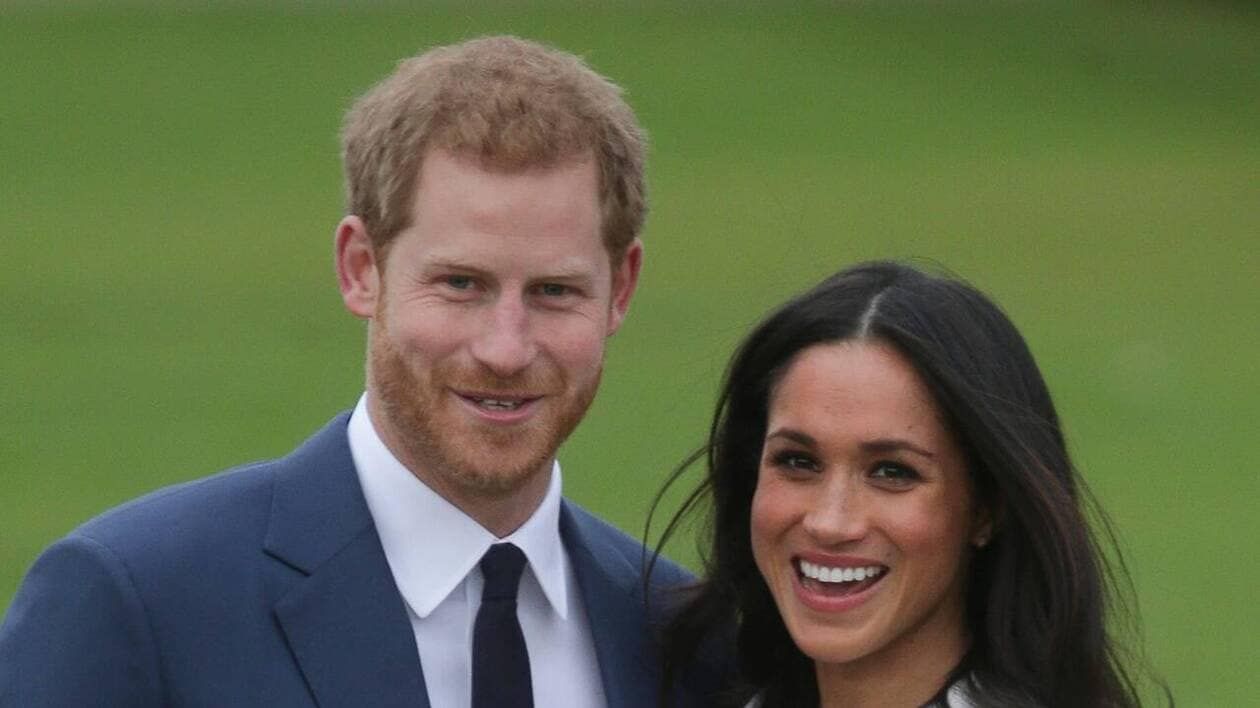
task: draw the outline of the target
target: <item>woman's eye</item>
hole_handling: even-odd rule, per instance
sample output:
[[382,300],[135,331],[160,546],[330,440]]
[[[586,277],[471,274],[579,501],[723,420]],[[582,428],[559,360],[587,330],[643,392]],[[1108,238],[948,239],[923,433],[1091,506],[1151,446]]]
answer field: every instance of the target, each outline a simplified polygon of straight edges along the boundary
[[774,465],[780,468],[797,471],[815,471],[819,468],[817,461],[809,455],[797,452],[783,452],[775,454],[771,459]]
[[908,483],[920,479],[919,473],[912,468],[898,463],[890,462],[881,462],[876,464],[871,473],[872,477],[897,483]]

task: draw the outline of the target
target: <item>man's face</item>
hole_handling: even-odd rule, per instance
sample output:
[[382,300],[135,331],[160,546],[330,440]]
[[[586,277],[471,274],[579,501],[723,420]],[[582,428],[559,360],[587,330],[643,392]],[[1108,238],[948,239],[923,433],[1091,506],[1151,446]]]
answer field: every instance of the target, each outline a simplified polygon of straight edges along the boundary
[[510,173],[483,170],[476,162],[437,150],[425,157],[417,184],[411,225],[396,236],[378,270],[379,292],[370,329],[368,386],[371,416],[386,443],[416,475],[457,506],[513,498],[532,488],[540,499],[556,450],[578,423],[594,397],[602,369],[605,339],[620,325],[635,284],[640,254],[637,242],[620,264],[612,264],[601,239],[596,166],[592,158]]

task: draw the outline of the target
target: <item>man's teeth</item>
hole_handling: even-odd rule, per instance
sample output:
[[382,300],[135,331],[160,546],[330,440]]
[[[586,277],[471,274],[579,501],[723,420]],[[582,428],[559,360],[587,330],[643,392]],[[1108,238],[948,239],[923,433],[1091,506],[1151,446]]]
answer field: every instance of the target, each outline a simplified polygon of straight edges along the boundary
[[884,569],[880,566],[856,567],[828,567],[801,560],[799,565],[802,575],[813,580],[826,583],[833,583],[861,581],[880,575]]
[[517,400],[506,400],[482,398],[477,398],[476,401],[479,406],[494,410],[517,410],[523,403],[523,401]]

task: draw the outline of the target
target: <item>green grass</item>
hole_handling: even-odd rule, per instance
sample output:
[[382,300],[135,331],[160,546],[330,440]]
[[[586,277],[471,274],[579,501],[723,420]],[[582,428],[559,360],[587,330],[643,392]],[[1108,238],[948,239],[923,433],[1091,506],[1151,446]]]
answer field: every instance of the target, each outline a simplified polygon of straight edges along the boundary
[[[646,271],[630,319],[613,344],[603,390],[592,412],[562,453],[568,493],[633,533],[641,530],[649,500],[668,471],[702,439],[719,375],[736,340],[765,310],[844,264],[876,256],[938,260],[996,296],[1024,330],[1056,394],[1077,460],[1121,532],[1141,601],[1150,656],[1185,706],[1246,706],[1260,690],[1252,665],[1257,562],[1260,438],[1255,433],[1260,351],[1260,15],[1240,4],[860,3],[754,3],[474,6],[452,3],[421,11],[383,2],[354,12],[329,4],[203,6],[88,3],[62,11],[23,5],[0,6],[0,229],[6,269],[0,289],[0,608],[42,547],[101,510],[152,488],[285,451],[355,398],[361,386],[363,327],[341,309],[331,270],[331,232],[342,211],[335,131],[348,101],[420,47],[493,31],[521,33],[576,51],[624,86],[653,139]],[[672,552],[694,563],[690,543]]]

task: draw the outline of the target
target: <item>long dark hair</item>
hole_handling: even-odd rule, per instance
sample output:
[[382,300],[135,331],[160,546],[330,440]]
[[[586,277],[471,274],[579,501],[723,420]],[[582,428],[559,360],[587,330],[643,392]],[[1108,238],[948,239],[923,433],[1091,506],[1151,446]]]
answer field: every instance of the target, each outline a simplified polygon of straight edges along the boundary
[[[707,475],[666,526],[657,553],[693,511],[708,511],[701,542],[705,576],[683,601],[664,638],[665,681],[675,681],[702,644],[733,641],[739,678],[725,698],[737,706],[757,691],[766,707],[819,705],[813,662],[796,648],[754,563],[750,542],[750,513],[773,388],[798,352],[816,344],[866,338],[893,346],[909,361],[926,384],[968,458],[978,501],[993,512],[996,522],[992,540],[971,560],[965,611],[972,642],[962,667],[978,705],[1105,707],[1141,705],[1130,667],[1137,659],[1126,654],[1107,626],[1110,617],[1133,617],[1124,610],[1133,590],[1108,521],[1087,492],[1070,459],[1053,401],[1026,343],[1006,315],[982,293],[962,281],[891,262],[872,262],[845,269],[767,316],[740,345],[727,370],[707,443],[672,474],[666,489],[696,461],[707,460]],[[1097,533],[1092,532],[1085,510],[1091,510]],[[1114,566],[1100,550],[1108,546]]]

